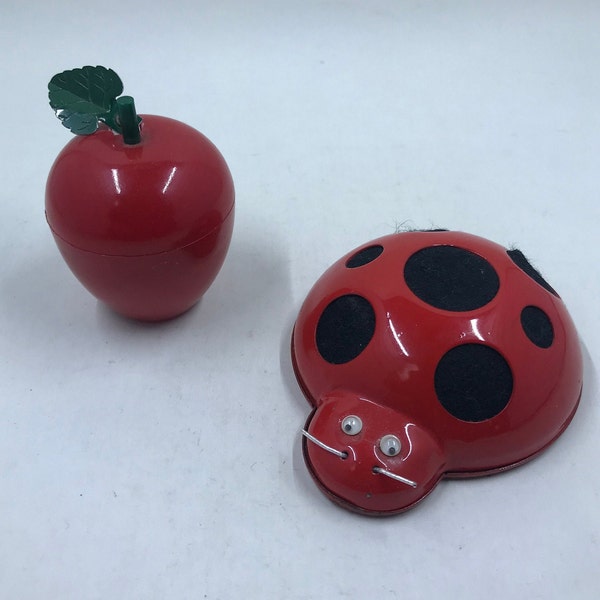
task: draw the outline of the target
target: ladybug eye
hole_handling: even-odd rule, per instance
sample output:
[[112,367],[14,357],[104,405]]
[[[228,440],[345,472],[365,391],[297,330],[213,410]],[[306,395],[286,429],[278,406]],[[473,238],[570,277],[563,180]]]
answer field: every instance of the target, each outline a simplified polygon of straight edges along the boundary
[[354,415],[349,415],[342,420],[341,425],[342,431],[348,435],[354,436],[361,432],[363,426],[362,421],[360,418]]
[[381,451],[387,456],[394,456],[398,455],[401,449],[401,443],[399,439],[395,435],[388,434],[381,438],[379,445]]

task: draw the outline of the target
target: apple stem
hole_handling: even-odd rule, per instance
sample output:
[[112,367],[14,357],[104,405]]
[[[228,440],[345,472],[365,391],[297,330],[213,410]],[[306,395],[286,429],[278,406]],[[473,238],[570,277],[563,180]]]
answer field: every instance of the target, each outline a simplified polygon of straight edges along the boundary
[[138,117],[136,111],[133,97],[129,96],[121,96],[116,100],[117,104],[117,111],[119,123],[125,144],[132,145],[140,143],[141,137]]

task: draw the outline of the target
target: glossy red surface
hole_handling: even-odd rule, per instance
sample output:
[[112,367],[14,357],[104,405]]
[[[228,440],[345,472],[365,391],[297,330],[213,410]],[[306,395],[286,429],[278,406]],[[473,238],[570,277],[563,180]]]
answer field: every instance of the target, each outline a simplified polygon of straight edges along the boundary
[[72,139],[59,154],[50,172],[46,188],[46,216],[62,255],[74,273],[90,292],[122,314],[138,319],[159,320],[173,317],[190,308],[208,288],[222,266],[231,237],[234,215],[234,187],[229,169],[216,147],[198,131],[178,121],[158,116],[144,115],[141,127],[142,143],[131,146],[124,144],[122,137],[107,129],[102,129],[91,135]]
[[[549,445],[566,428],[576,409],[582,388],[582,360],[578,337],[563,302],[529,276],[510,259],[504,247],[472,235],[453,232],[409,232],[384,237],[361,246],[383,245],[382,255],[358,268],[346,268],[346,263],[360,248],[347,254],[324,273],[307,296],[296,321],[292,345],[292,357],[298,381],[314,409],[307,423],[307,431],[329,446],[349,454],[344,460],[304,438],[306,464],[318,484],[333,500],[355,510],[377,514],[390,514],[406,510],[429,493],[442,476],[470,476],[499,471],[527,460]],[[475,310],[456,312],[434,308],[413,294],[403,278],[403,268],[410,256],[422,248],[438,245],[461,247],[487,259],[499,277],[500,287],[493,300]],[[439,402],[434,384],[434,375],[441,358],[452,348],[467,343],[484,344],[500,352],[510,367],[513,379],[512,396],[503,410],[494,416],[474,423],[453,417]],[[344,294],[359,294],[370,302],[376,314],[375,334],[365,348],[353,361],[333,365],[322,358],[315,340],[318,319],[332,300]],[[529,341],[519,321],[523,307],[538,306],[550,317],[555,335],[550,347],[542,349]],[[402,441],[402,454],[388,458],[379,452],[378,441],[390,432]],[[364,422],[361,434],[350,437],[340,429],[343,417],[356,414]],[[417,483],[415,488],[371,471],[377,464]]]

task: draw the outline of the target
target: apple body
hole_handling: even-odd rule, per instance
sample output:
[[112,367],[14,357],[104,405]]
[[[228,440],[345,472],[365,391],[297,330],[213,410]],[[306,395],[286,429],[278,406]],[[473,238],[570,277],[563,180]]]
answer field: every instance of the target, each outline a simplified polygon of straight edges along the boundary
[[75,276],[97,298],[122,315],[139,320],[158,321],[176,317],[191,308],[207,290],[217,275],[225,259],[232,235],[234,216],[234,185],[226,162],[216,147],[201,133],[182,122],[161,116],[142,115],[140,144],[126,145],[121,136],[104,127],[91,135],[74,137],[58,155],[49,173],[46,188],[46,217],[59,250]]

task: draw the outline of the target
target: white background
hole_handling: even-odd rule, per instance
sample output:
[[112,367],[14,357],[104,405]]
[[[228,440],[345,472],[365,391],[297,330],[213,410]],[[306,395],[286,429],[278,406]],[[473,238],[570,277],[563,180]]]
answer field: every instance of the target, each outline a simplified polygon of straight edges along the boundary
[[[600,221],[600,4],[594,0],[492,1],[128,1],[118,3],[2,0],[0,11],[1,110],[0,299],[0,599],[7,600],[310,598],[597,598],[600,594],[600,417],[596,364],[600,350],[598,225]],[[444,481],[418,508],[393,518],[375,519],[353,515],[329,502],[313,485],[301,458],[299,430],[310,410],[296,386],[289,362],[289,333],[300,305],[315,280],[331,263],[356,246],[404,226],[433,226],[466,230],[523,250],[562,296],[581,334],[585,360],[585,389],[579,411],[566,433],[539,459],[506,474],[466,481]],[[44,180],[57,153],[71,137],[48,108],[46,85],[53,73],[87,64],[101,64],[117,70],[141,112],[167,115],[189,123],[210,137],[227,159],[236,183],[237,218],[230,252],[221,273],[198,307],[177,320],[149,326],[117,317],[84,291],[61,260],[44,218]]]

